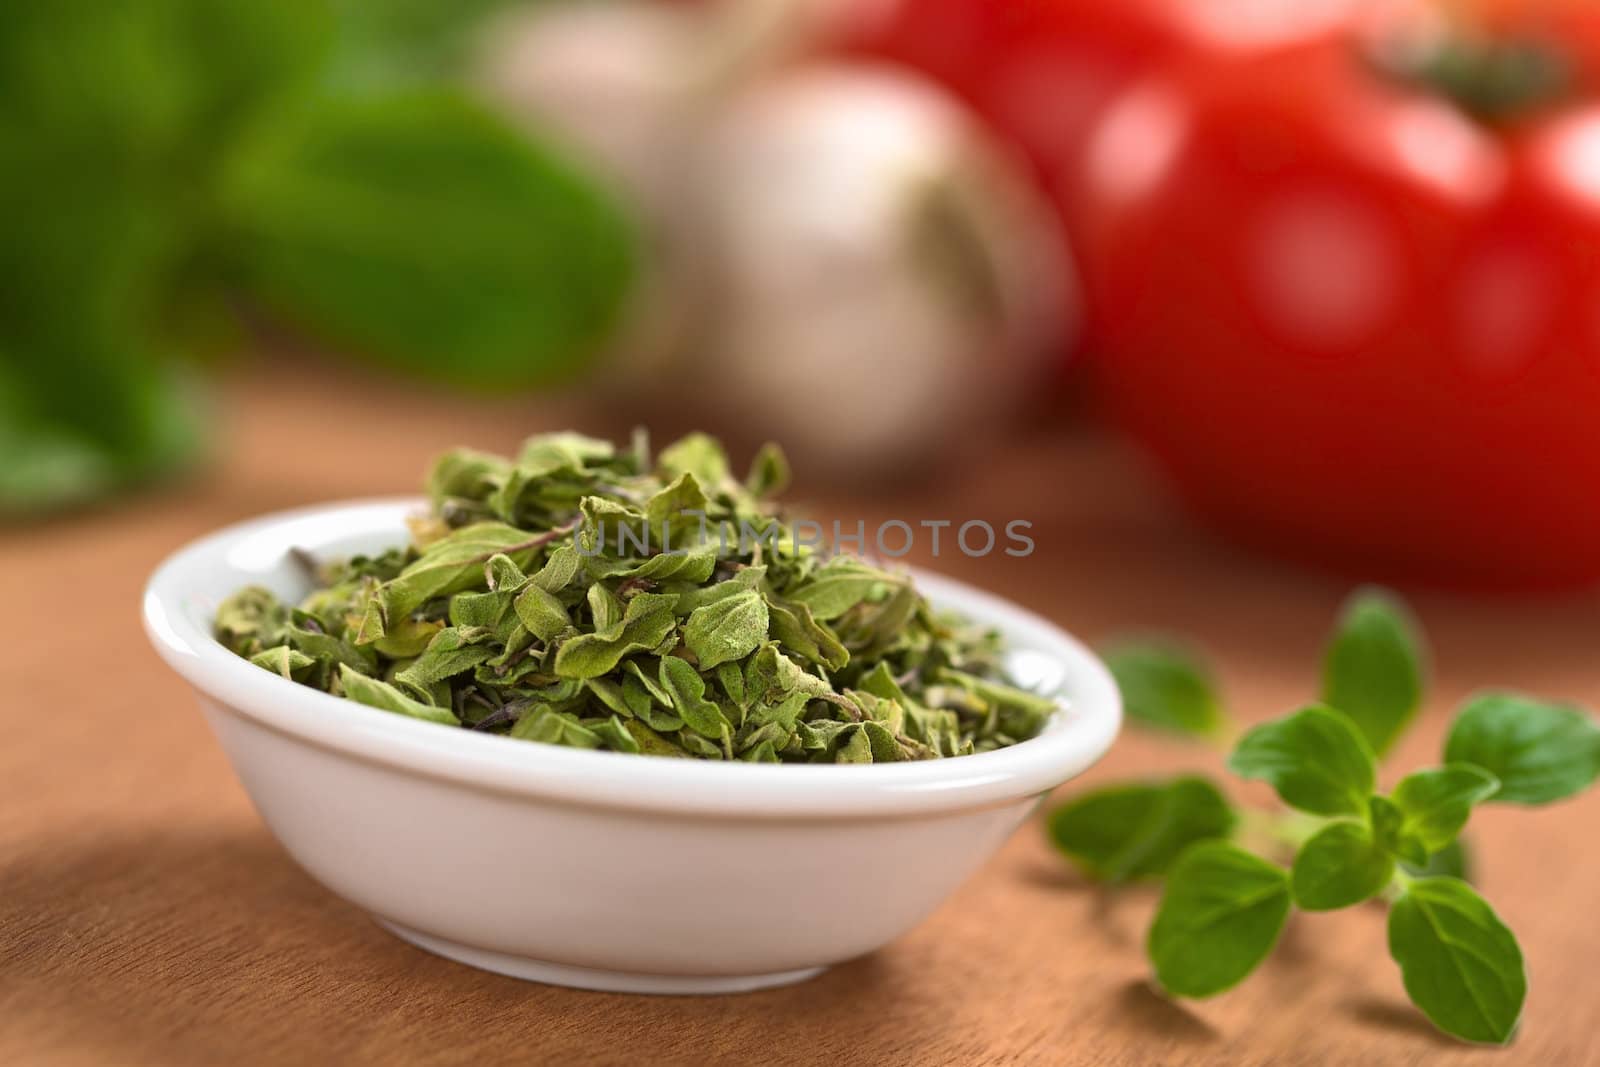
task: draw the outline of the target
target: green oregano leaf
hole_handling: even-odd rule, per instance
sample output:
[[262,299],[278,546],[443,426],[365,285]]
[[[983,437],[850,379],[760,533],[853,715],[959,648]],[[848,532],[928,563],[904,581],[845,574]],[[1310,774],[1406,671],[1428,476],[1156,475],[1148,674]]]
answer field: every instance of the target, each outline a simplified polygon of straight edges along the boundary
[[1394,861],[1390,853],[1375,841],[1372,831],[1363,823],[1340,820],[1325,827],[1309,839],[1297,853],[1291,873],[1291,885],[1295,903],[1303,909],[1313,911],[1347,907],[1368,899],[1382,891],[1392,877]]
[[1395,596],[1377,588],[1359,589],[1346,604],[1324,658],[1322,703],[1348,716],[1377,755],[1383,754],[1414,716],[1421,702],[1423,686],[1422,644],[1418,628],[1404,604]]
[[1207,840],[1188,849],[1169,873],[1166,887],[1148,937],[1147,950],[1161,986],[1174,995],[1204,998],[1229,989],[1249,975],[1268,955],[1278,940],[1291,906],[1288,872],[1231,844]]
[[1181,777],[1168,782],[1137,783],[1108,787],[1083,794],[1052,813],[1047,824],[1051,841],[1091,877],[1116,882],[1163,875],[1188,846],[1203,840],[1226,837],[1234,827],[1235,812],[1214,784],[1201,777]]
[[1600,775],[1600,727],[1591,716],[1575,708],[1539,701],[1512,693],[1485,693],[1472,698],[1457,715],[1446,741],[1444,758],[1450,764],[1469,763],[1482,768],[1500,780],[1493,801],[1536,806],[1569,797],[1589,788]]
[[1470,763],[1453,763],[1444,767],[1414,772],[1401,780],[1391,794],[1391,799],[1403,817],[1398,833],[1401,839],[1414,838],[1426,853],[1436,853],[1454,841],[1470,816],[1473,806],[1493,797],[1499,788],[1499,782],[1492,774]]
[[1243,778],[1267,780],[1285,802],[1298,809],[1318,815],[1366,815],[1375,777],[1374,758],[1370,748],[1345,716],[1319,705],[1311,705],[1281,719],[1255,727],[1240,740],[1227,765]]
[[1511,1040],[1525,1001],[1527,981],[1522,954],[1513,934],[1488,905],[1465,883],[1454,878],[1438,877],[1413,881],[1391,907],[1388,935],[1390,953],[1401,968],[1405,988],[1411,999],[1438,1028],[1463,1040],[1501,1044]]

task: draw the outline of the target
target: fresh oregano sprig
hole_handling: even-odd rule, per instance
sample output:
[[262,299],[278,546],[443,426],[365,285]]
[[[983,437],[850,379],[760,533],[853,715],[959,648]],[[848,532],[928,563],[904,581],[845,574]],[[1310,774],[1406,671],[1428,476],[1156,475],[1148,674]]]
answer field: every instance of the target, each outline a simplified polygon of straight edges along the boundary
[[746,478],[736,479],[718,442],[692,434],[653,457],[642,435],[628,448],[570,433],[531,437],[514,459],[458,448],[439,459],[427,481],[432,510],[412,521],[412,543],[374,556],[316,563],[316,588],[294,608],[261,587],[244,588],[220,606],[215,635],[230,650],[290,680],[401,715],[530,741],[630,753],[757,762],[885,762],[954,756],[1002,747],[1034,736],[1055,709],[1055,699],[1009,686],[1002,673],[998,633],[934,611],[906,574],[877,567],[856,556],[828,556],[795,537],[770,500],[788,479],[784,457],[772,446],[760,451]]
[[[1157,981],[1171,995],[1206,998],[1240,983],[1271,953],[1292,911],[1325,911],[1382,899],[1389,906],[1389,947],[1410,998],[1439,1029],[1464,1040],[1491,1043],[1510,1041],[1521,1015],[1528,982],[1515,935],[1467,882],[1460,836],[1476,805],[1488,802],[1536,805],[1574,796],[1600,778],[1600,726],[1583,711],[1504,692],[1479,694],[1463,704],[1447,736],[1443,765],[1412,771],[1385,791],[1378,784],[1378,756],[1392,744],[1422,705],[1425,672],[1420,632],[1402,603],[1389,593],[1362,589],[1347,603],[1324,657],[1321,700],[1244,733],[1226,761],[1235,775],[1268,783],[1289,810],[1281,812],[1238,811],[1211,780],[1196,776],[1109,786],[1086,793],[1053,812],[1047,824],[1051,840],[1089,876],[1110,882],[1165,878],[1165,888],[1146,943]],[[1135,721],[1211,739],[1225,720],[1205,664],[1170,641],[1125,643],[1111,660]]]

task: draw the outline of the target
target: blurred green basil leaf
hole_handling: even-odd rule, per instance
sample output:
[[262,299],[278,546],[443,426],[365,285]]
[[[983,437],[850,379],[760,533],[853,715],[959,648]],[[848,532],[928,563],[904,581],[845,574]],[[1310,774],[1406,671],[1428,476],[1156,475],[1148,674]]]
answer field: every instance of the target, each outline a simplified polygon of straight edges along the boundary
[[[441,90],[395,95],[393,85],[437,80],[493,4],[480,0],[454,5],[402,0],[151,0],[114,6],[80,0],[13,0],[0,23],[0,268],[0,443],[9,464],[0,475],[0,515],[46,511],[93,499],[192,463],[204,438],[189,364],[238,336],[233,304],[241,288],[287,318],[383,362],[455,382],[511,386],[546,380],[568,372],[596,344],[621,304],[629,272],[629,236],[615,209],[578,173],[533,146],[465,97]],[[342,79],[349,63],[413,73],[358,87]]]
[[0,449],[8,460],[0,478],[0,514],[31,514],[83,503],[125,485],[161,476],[192,461],[203,439],[196,390],[181,361],[191,352],[185,320],[214,298],[215,284],[194,285],[213,177],[233,139],[257,114],[315,74],[330,28],[322,0],[227,4],[198,0],[145,0],[139,4],[107,5],[65,0],[15,0],[0,23],[0,213],[8,230],[0,248]]
[[455,73],[469,61],[486,21],[502,9],[528,5],[504,0],[330,0],[339,26],[339,47],[331,63],[330,81],[337,86],[365,88],[436,82]]
[[619,311],[630,269],[630,234],[617,209],[598,189],[563,161],[529,144],[485,109],[452,91],[422,90],[375,98],[325,99],[290,114],[238,158],[225,191],[228,214],[241,237],[248,287],[269,306],[327,338],[421,373],[488,387],[545,382],[570,374],[600,341]]

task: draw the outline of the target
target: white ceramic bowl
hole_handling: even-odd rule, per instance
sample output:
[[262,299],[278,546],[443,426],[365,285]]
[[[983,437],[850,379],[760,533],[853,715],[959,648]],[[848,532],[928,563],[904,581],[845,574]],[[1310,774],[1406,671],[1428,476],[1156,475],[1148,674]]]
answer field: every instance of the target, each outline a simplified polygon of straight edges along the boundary
[[1110,747],[1121,719],[1118,693],[1105,668],[1083,646],[1037,615],[959,583],[920,573],[916,580],[934,602],[1001,629],[1019,682],[1061,692],[1062,707],[1039,737],[989,754],[889,765],[775,765],[677,760],[546,746],[417,721],[343,700],[282,679],[231,654],[209,635],[213,613],[224,596],[251,582],[298,600],[307,579],[286,553],[293,546],[330,558],[404,543],[404,520],[421,502],[405,499],[328,505],[273,515],[226,529],[183,548],[156,569],[144,596],[144,625],[159,654],[196,689],[203,711],[262,817],[292,856],[319,882],[365,909],[396,934],[430,951],[501,973],[569,986],[653,993],[727,993],[793,982],[884,945],[923,919],[999,847],[1047,791],[1083,771]]

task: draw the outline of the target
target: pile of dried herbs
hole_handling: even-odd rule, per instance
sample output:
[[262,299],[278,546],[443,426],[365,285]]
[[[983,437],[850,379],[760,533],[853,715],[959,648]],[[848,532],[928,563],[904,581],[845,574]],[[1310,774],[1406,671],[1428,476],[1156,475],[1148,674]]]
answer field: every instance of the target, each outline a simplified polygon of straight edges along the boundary
[[214,629],[228,649],[294,681],[396,713],[526,740],[635,753],[762,762],[881,762],[954,756],[1003,747],[1036,735],[1055,706],[1054,700],[1009,686],[1001,677],[998,635],[933,612],[905,575],[880,569],[853,555],[827,555],[796,539],[768,500],[788,478],[782,454],[768,445],[743,483],[732,476],[722,446],[705,435],[690,435],[653,458],[642,435],[627,449],[574,434],[530,438],[514,460],[463,449],[440,458],[427,482],[433,510],[412,522],[413,544],[377,555],[315,565],[319,587],[294,608],[260,587],[244,588],[220,606]]

